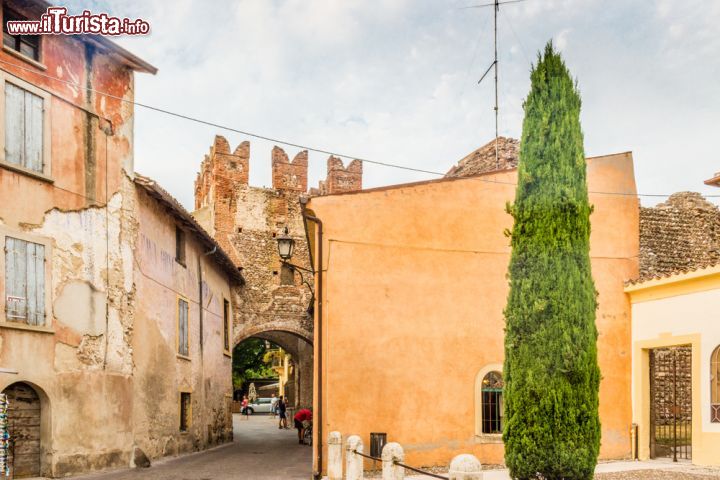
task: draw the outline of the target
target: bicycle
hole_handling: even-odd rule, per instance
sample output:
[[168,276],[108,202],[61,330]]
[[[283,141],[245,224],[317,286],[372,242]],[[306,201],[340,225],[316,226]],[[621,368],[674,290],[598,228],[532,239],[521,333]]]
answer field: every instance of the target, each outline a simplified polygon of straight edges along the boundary
[[305,427],[304,426],[303,440],[303,444],[307,445],[312,446],[313,442],[313,438],[312,423],[308,423],[310,424]]

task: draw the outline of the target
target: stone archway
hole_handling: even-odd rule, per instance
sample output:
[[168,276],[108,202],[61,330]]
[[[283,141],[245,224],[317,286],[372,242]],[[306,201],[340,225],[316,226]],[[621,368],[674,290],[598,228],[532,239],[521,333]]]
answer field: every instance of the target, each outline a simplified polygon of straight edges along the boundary
[[286,330],[258,327],[245,329],[240,335],[236,335],[234,343],[235,347],[249,338],[259,338],[273,343],[279,346],[293,357],[294,369],[294,374],[291,386],[295,402],[292,406],[296,408],[311,408],[313,403],[313,351],[312,338],[309,332],[289,326]]
[[8,403],[8,431],[10,436],[11,446],[10,462],[13,478],[20,478],[39,477],[47,473],[44,467],[44,452],[48,450],[47,440],[48,436],[46,431],[49,425],[49,405],[46,394],[38,387],[27,382],[19,381],[8,386],[1,392],[7,395]]

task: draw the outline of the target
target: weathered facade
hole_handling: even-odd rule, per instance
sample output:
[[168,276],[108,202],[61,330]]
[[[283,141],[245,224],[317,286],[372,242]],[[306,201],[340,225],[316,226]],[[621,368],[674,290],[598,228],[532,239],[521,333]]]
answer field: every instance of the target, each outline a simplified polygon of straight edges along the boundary
[[[246,283],[236,299],[234,334],[234,345],[254,336],[269,340],[279,345],[293,357],[295,365],[290,391],[298,393],[290,401],[297,406],[309,406],[312,402],[312,316],[309,311],[312,307],[312,277],[302,214],[301,197],[307,195],[308,155],[306,151],[299,152],[292,161],[282,149],[274,147],[271,154],[272,172],[272,189],[249,186],[250,144],[244,141],[233,152],[225,138],[217,136],[212,147],[202,163],[195,185],[195,210],[193,215],[230,255],[243,272]],[[329,157],[327,178],[317,189],[332,193],[362,188],[362,165],[356,161],[344,168],[341,159]],[[295,250],[291,262],[301,268],[296,270],[283,264],[278,254],[276,236],[286,229],[295,242]]]
[[[231,437],[225,395],[231,393],[229,348],[223,346],[223,328],[230,334],[230,321],[224,322],[222,300],[242,279],[231,260],[218,248],[211,256],[205,253],[218,246],[180,207],[157,193],[160,189],[133,173],[133,72],[156,72],[152,66],[101,37],[46,36],[13,49],[6,44],[0,53],[3,105],[0,158],[0,307],[0,390],[11,394],[10,432],[15,443],[15,476],[61,476],[109,467],[128,466],[164,455],[200,449]],[[48,6],[42,1],[3,2],[3,14],[35,19]],[[183,232],[186,267],[177,263],[177,231]],[[178,324],[180,297],[185,301],[182,336]],[[180,337],[189,337],[189,349],[178,357]],[[197,307],[202,288],[204,311]]]
[[[318,224],[307,223],[315,260],[322,254],[323,264],[314,266],[323,272],[322,315],[316,319],[316,360],[320,354],[323,367],[315,380],[323,385],[322,395],[316,399],[315,416],[320,419],[314,430],[325,437],[331,431],[359,434],[367,446],[370,432],[386,432],[388,440],[402,443],[408,464],[422,466],[447,464],[456,453],[473,453],[485,464],[503,463],[502,416],[503,311],[508,293],[506,274],[511,251],[504,231],[512,226],[512,217],[505,212],[505,205],[514,198],[517,171],[509,165],[496,172],[493,144],[490,166],[472,167],[473,175],[311,198],[306,208],[323,221],[323,242],[318,244]],[[630,454],[631,401],[630,376],[630,303],[624,292],[623,281],[638,277],[639,235],[639,211],[631,154],[623,153],[587,159],[589,190],[596,192],[617,192],[621,195],[589,194],[593,206],[591,244],[592,273],[599,293],[597,318],[599,363],[601,368],[600,409],[602,428],[601,459],[629,458]],[[322,338],[318,338],[318,322],[322,322]],[[323,459],[328,458],[322,441]]]

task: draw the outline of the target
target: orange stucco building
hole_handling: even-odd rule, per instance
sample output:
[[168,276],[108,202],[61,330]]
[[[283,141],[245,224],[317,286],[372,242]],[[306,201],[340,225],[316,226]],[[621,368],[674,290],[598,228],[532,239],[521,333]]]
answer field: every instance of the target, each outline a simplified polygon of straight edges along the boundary
[[[503,234],[513,223],[504,206],[515,198],[516,169],[503,163],[500,170],[462,178],[451,178],[312,198],[307,202],[306,212],[322,221],[321,243],[319,221],[306,221],[315,268],[322,271],[322,289],[315,319],[316,405],[316,469],[318,460],[325,464],[327,444],[317,447],[330,431],[360,435],[368,446],[370,432],[387,432],[387,440],[402,443],[408,463],[419,466],[447,464],[456,453],[473,453],[485,464],[503,463],[502,436],[483,422],[485,385],[488,372],[502,373],[504,310],[508,289],[506,274],[510,256],[509,239]],[[601,459],[628,458],[631,453],[631,392],[630,303],[623,290],[625,280],[637,277],[639,246],[639,207],[630,152],[587,159],[590,199],[595,208],[592,217],[591,253],[593,274],[598,294],[599,361],[602,372],[600,412],[602,424]],[[502,403],[493,415],[502,418]]]

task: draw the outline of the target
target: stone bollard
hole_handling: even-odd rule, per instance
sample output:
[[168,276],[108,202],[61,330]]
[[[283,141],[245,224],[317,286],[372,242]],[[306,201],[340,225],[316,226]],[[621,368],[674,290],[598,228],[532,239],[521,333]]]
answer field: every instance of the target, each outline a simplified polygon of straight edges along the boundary
[[328,455],[327,466],[328,480],[342,480],[343,476],[342,453],[342,437],[340,432],[334,431],[328,435]]
[[364,453],[363,443],[361,438],[357,435],[348,436],[346,443],[346,480],[362,480],[364,477],[364,461],[363,457],[354,453],[354,451]]
[[460,454],[453,458],[450,464],[449,471],[449,480],[482,480],[483,476],[481,464],[479,460],[474,455],[468,454]]
[[405,477],[405,468],[394,464],[395,461],[404,462],[404,452],[402,446],[395,442],[390,442],[384,446],[381,454],[382,462],[382,480],[403,480]]

